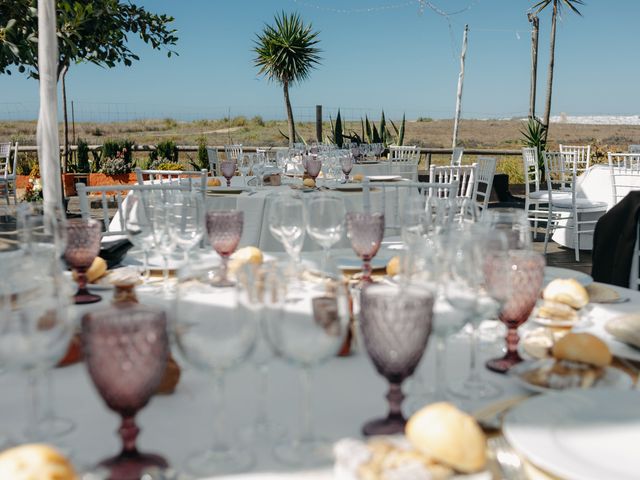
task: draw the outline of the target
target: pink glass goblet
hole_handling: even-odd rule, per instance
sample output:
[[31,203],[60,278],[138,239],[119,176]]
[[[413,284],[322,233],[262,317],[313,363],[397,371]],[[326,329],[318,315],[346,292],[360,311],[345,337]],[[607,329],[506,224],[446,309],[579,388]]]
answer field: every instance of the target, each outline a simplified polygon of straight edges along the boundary
[[129,305],[125,307],[113,307],[86,314],[83,318],[81,335],[83,351],[89,374],[97,390],[109,408],[121,416],[121,425],[118,431],[121,437],[123,448],[118,455],[102,461],[99,465],[110,472],[109,479],[126,480],[138,480],[148,467],[166,468],[168,464],[165,459],[158,455],[138,452],[136,445],[136,439],[140,430],[135,422],[135,416],[148,402],[159,386],[165,370],[169,352],[166,315],[162,311],[139,305]]
[[237,166],[235,161],[230,160],[220,162],[220,167],[222,175],[225,177],[227,183],[227,187],[231,187],[231,180],[235,174],[236,168]]
[[380,247],[383,238],[384,230],[384,214],[380,213],[370,213],[350,212],[346,214],[347,233],[354,251],[363,261],[362,278],[363,282],[370,283],[372,270],[370,263],[377,253]]
[[236,249],[242,237],[244,216],[242,211],[232,210],[208,211],[206,218],[206,227],[209,240],[214,250],[221,256],[222,262],[219,277],[213,280],[213,284],[220,287],[227,286],[233,286],[235,283],[228,278],[228,261],[230,256]]
[[77,273],[78,290],[74,297],[75,304],[87,304],[97,302],[101,300],[101,296],[90,293],[87,287],[87,278],[86,273],[94,260],[100,252],[101,234],[101,224],[97,221],[93,219],[72,219],[67,222],[67,243],[64,254],[65,260]]
[[508,298],[502,307],[499,318],[507,327],[508,331],[506,339],[507,351],[503,357],[487,361],[486,365],[489,370],[500,373],[505,373],[513,366],[523,361],[518,353],[517,346],[520,339],[516,329],[528,319],[540,295],[543,283],[545,262],[544,257],[536,252],[525,250],[513,250],[509,252],[511,269],[509,273],[511,286]]
[[352,170],[353,166],[353,159],[351,155],[347,155],[349,156],[344,156],[340,159],[340,163],[342,171],[345,176],[345,183],[349,183],[349,176]]
[[389,390],[386,396],[389,404],[389,411],[387,417],[370,421],[363,426],[362,431],[364,435],[386,435],[403,433],[406,422],[401,407],[404,396],[401,387],[404,380],[413,374],[425,350],[432,328],[432,318],[434,299],[432,294],[422,288],[407,286],[371,285],[362,291],[360,322],[365,348],[376,369],[389,383]]
[[322,160],[316,156],[311,156],[307,158],[306,167],[308,175],[315,181],[319,174],[321,170],[322,166]]

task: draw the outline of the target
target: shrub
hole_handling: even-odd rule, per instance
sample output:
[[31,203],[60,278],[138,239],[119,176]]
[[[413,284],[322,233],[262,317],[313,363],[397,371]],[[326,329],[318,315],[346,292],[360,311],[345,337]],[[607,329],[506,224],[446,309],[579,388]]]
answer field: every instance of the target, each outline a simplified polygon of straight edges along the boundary
[[166,162],[162,162],[152,167],[152,169],[157,170],[184,170],[184,168],[180,163]]
[[176,143],[170,140],[166,140],[168,141],[161,142],[157,145],[155,150],[153,150],[149,153],[149,157],[151,164],[166,163],[166,162],[173,163],[178,163],[179,159],[179,154]]
[[252,123],[257,126],[264,127],[265,125],[265,123],[262,117],[263,116],[258,115],[256,116],[254,116],[251,120]]
[[28,154],[23,154],[25,155],[20,156],[17,162],[16,167],[16,171],[17,175],[30,175],[34,167],[38,166],[37,158],[33,156]]
[[421,122],[426,123],[431,122],[434,120],[430,117],[419,117],[417,120],[417,122]]
[[102,158],[99,165],[99,172],[110,175],[129,174],[133,169],[132,152],[134,144],[131,140],[106,140],[102,147]]
[[89,150],[88,143],[82,139],[77,140],[77,164],[76,173],[89,173],[91,168],[89,160]]
[[101,173],[109,175],[116,175],[127,174],[131,173],[132,169],[132,164],[123,157],[118,157],[114,158],[110,158],[102,159],[101,164]]
[[190,165],[195,169],[193,170],[209,169],[209,161],[208,157],[206,141],[206,137],[202,136],[198,138],[198,144],[197,159],[189,161]]

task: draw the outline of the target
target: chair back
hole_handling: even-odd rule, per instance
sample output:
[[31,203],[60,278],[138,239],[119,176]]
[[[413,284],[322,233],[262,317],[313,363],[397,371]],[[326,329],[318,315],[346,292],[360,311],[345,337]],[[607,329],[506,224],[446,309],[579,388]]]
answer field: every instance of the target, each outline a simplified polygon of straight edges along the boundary
[[474,191],[476,166],[478,165],[474,164],[473,165],[457,166],[441,166],[431,165],[429,172],[429,178],[430,182],[439,183],[446,183],[457,182],[459,186],[457,196],[460,197],[472,198]]
[[571,192],[575,204],[575,181],[577,169],[577,164],[573,159],[573,154],[565,154],[558,152],[544,152],[544,163],[547,186],[549,194],[549,203],[551,203],[552,191],[558,191]]
[[209,165],[209,170],[213,176],[217,174],[217,169],[219,160],[218,155],[218,150],[217,148],[207,147],[207,153]]
[[0,178],[5,179],[7,178],[9,171],[9,164],[11,156],[11,149],[12,145],[9,141],[4,143],[0,143]]
[[636,144],[631,144],[633,145],[629,145],[628,150],[629,153],[640,153],[640,145]]
[[462,165],[462,160],[464,151],[464,147],[455,147],[452,152],[451,160],[450,165],[453,166],[458,166]]
[[405,146],[389,145],[389,155],[388,159],[392,164],[399,163],[406,163],[417,166],[419,164],[420,154],[420,149],[416,146]]
[[237,160],[239,156],[243,154],[243,145],[241,144],[233,144],[231,145],[224,145],[226,158],[228,160]]
[[640,187],[640,154],[620,153],[608,153],[612,192],[612,202],[611,206],[615,205],[631,191],[636,190]]
[[[9,179],[11,179],[15,180],[17,175],[17,166],[19,147],[19,142],[15,142],[14,149],[13,158],[13,162],[11,162],[11,168],[10,173],[8,176]],[[14,187],[15,189],[15,184]]]
[[590,168],[591,149],[591,145],[583,146],[574,146],[564,145],[560,144],[559,147],[561,153],[570,155],[565,158],[570,161],[575,162],[576,166],[576,172],[578,175],[586,170]]
[[[497,161],[496,157],[478,157],[473,192],[473,200],[477,203],[479,208],[483,211],[487,208],[491,194]],[[482,191],[479,187],[481,183],[484,186]]]
[[[198,171],[166,170],[144,170],[137,167],[135,169],[138,185],[151,184],[158,184],[177,183],[188,186],[189,188],[202,189],[206,190],[206,186],[208,171],[204,169]],[[144,181],[145,176],[149,179]]]
[[522,150],[522,155],[524,171],[525,187],[525,193],[527,197],[531,192],[535,192],[539,191],[540,185],[540,172],[537,148],[533,147],[524,147]]

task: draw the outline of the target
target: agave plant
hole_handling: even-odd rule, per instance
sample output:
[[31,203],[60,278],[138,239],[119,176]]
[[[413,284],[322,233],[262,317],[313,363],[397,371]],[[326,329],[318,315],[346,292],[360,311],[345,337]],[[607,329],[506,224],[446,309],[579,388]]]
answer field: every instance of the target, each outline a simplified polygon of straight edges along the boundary
[[526,126],[521,132],[524,138],[524,146],[536,148],[539,167],[541,172],[544,172],[543,152],[546,150],[547,134],[547,126],[536,117],[530,117]]
[[328,140],[338,146],[338,148],[342,148],[344,141],[344,135],[340,111],[338,108],[335,125],[330,115],[331,135]]

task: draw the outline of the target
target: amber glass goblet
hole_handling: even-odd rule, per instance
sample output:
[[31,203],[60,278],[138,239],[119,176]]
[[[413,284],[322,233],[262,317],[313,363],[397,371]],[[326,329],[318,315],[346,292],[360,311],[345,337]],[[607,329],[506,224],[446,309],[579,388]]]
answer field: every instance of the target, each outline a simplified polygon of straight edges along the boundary
[[498,373],[505,373],[513,366],[523,361],[519,354],[517,349],[519,338],[517,330],[529,317],[541,292],[544,276],[545,258],[540,254],[527,250],[511,250],[509,253],[511,269],[509,273],[511,286],[508,298],[503,305],[498,318],[506,325],[508,330],[506,339],[507,351],[503,357],[487,361],[486,365],[488,369]]
[[139,305],[123,307],[114,307],[86,314],[82,320],[82,343],[85,360],[92,381],[108,407],[119,414],[122,420],[119,430],[123,447],[118,455],[102,461],[99,466],[108,469],[113,480],[139,480],[146,468],[153,467],[167,468],[168,464],[165,459],[158,455],[138,452],[136,445],[136,439],[140,430],[135,422],[135,416],[148,402],[161,382],[166,365],[169,352],[166,315],[162,311]]
[[72,219],[67,222],[67,243],[64,254],[65,260],[77,273],[78,290],[74,297],[75,304],[85,304],[97,302],[101,300],[101,296],[90,293],[87,287],[87,279],[86,272],[100,252],[101,232],[101,224],[97,221],[93,219]]

